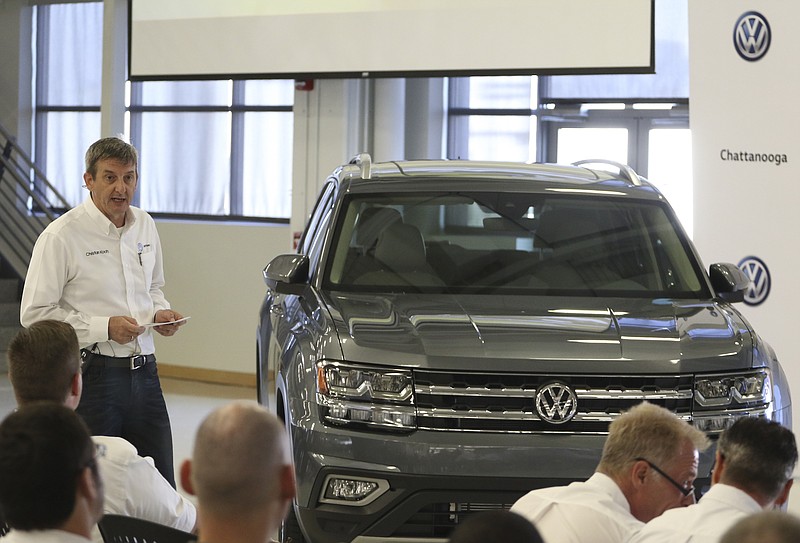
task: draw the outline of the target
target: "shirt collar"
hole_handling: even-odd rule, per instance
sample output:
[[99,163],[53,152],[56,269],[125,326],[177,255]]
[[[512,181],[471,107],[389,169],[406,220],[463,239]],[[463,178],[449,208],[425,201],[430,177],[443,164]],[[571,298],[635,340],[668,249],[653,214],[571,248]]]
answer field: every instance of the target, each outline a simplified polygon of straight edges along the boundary
[[618,485],[611,477],[599,472],[595,472],[585,483],[600,489],[610,496],[614,503],[620,506],[630,514],[630,505],[627,499]]
[[[117,228],[100,210],[93,201],[90,192],[88,198],[85,199],[83,204],[86,212],[96,225],[108,234],[116,232]],[[135,222],[135,216],[130,207],[126,213],[125,225],[121,228],[125,230],[131,227]]]
[[745,491],[730,485],[722,483],[715,483],[709,490],[700,500],[700,502],[707,501],[716,501],[724,503],[732,507],[745,511],[757,512],[762,509],[761,505]]

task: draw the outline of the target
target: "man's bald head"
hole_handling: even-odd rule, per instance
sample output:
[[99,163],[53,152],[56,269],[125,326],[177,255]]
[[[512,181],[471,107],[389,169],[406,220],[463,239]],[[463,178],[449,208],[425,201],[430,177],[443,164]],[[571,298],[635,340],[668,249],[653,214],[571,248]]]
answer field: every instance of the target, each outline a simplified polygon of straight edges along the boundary
[[285,483],[282,478],[287,466],[291,466],[285,430],[279,419],[255,403],[242,401],[228,404],[212,412],[203,422],[197,432],[191,464],[191,484],[202,509],[220,514],[239,514],[245,511],[258,509],[272,502],[284,502],[286,497]]

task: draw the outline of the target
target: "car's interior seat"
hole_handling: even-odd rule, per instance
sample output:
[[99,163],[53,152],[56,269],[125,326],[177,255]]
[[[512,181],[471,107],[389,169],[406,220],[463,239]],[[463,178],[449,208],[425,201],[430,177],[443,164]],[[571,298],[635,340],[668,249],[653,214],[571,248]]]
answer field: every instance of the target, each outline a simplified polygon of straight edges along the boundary
[[602,247],[597,241],[601,234],[600,226],[590,212],[571,208],[554,208],[543,213],[540,218],[535,238],[536,245],[542,248],[546,258],[534,270],[535,279],[543,280],[550,288],[580,289],[589,288],[597,279],[593,272],[597,259],[605,258]]
[[393,208],[387,207],[377,206],[364,209],[359,215],[356,227],[355,238],[355,244],[360,250],[362,254],[367,254],[374,251],[377,241],[381,233],[388,227],[396,223],[402,223],[403,219],[399,211]]
[[355,284],[374,285],[403,285],[426,286],[440,286],[444,284],[427,262],[424,240],[419,230],[414,226],[398,222],[394,222],[381,232],[375,245],[374,258],[382,270],[365,274],[356,280]]

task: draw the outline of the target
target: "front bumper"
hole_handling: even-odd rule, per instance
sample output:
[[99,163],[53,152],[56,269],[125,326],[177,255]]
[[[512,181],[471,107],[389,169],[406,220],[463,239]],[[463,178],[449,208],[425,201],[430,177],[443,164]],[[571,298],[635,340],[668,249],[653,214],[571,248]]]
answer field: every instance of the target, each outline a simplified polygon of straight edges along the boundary
[[[498,434],[418,431],[407,435],[373,434],[323,426],[318,423],[292,427],[298,487],[296,514],[308,541],[315,543],[331,543],[339,541],[395,541],[407,539],[418,543],[445,540],[454,527],[470,514],[487,509],[508,508],[520,497],[532,489],[565,484],[590,477],[598,463],[606,435],[516,434]],[[323,503],[328,476],[351,477],[386,481],[388,489],[373,501],[362,506]],[[711,456],[701,459],[701,476],[711,470]]]

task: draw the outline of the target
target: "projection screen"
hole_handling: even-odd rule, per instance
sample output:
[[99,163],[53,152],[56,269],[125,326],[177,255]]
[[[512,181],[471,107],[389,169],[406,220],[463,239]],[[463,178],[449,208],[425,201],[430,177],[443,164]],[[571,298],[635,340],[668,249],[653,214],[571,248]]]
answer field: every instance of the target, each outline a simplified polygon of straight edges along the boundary
[[132,80],[184,78],[239,77],[291,78],[511,74],[650,73],[654,71],[653,0],[178,0],[130,0],[129,65]]

